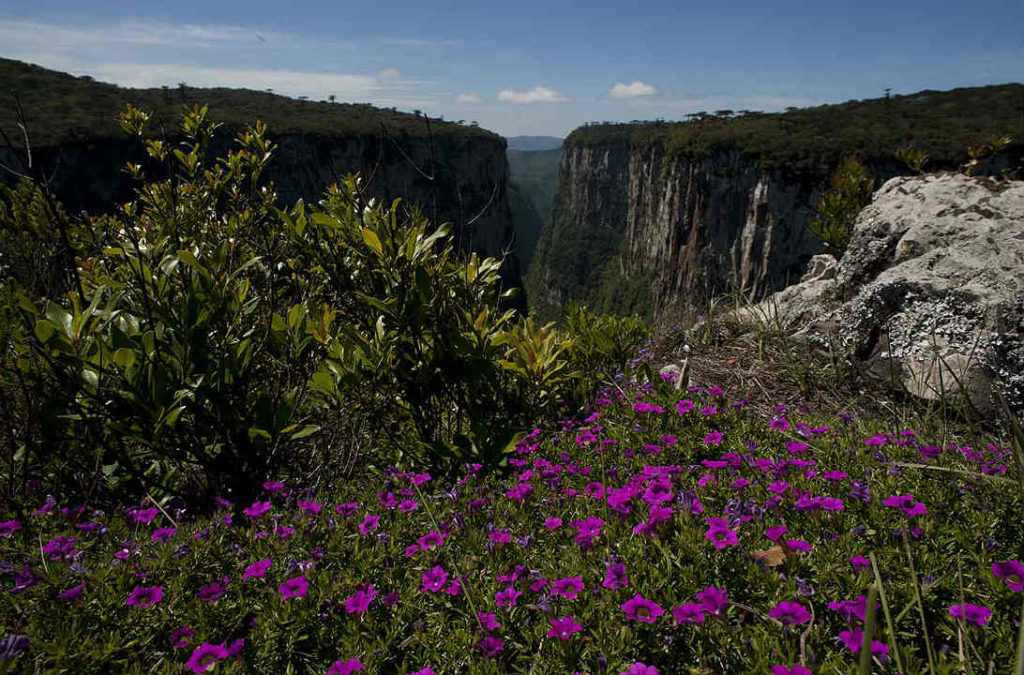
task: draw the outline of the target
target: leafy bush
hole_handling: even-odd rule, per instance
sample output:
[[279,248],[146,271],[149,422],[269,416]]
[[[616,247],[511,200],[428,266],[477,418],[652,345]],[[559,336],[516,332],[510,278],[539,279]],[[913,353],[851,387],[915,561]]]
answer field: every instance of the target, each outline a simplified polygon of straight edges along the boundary
[[833,175],[829,187],[820,196],[815,208],[817,214],[808,223],[809,230],[824,244],[826,251],[840,258],[849,243],[852,233],[854,221],[862,208],[870,202],[874,184],[874,180],[866,168],[856,157],[851,156],[843,159]]
[[698,673],[855,672],[866,629],[875,673],[1011,672],[1022,596],[1021,469],[998,444],[939,428],[936,438],[910,427],[788,409],[763,418],[715,387],[687,392],[661,381],[640,385],[625,383],[598,395],[584,422],[567,420],[562,431],[534,432],[519,444],[508,474],[485,473],[472,466],[451,480],[395,470],[366,483],[330,485],[313,494],[306,483],[269,481],[242,513],[197,514],[149,503],[106,514],[38,496],[33,516],[0,516],[0,559],[17,563],[0,568],[1,672],[136,673],[438,673]]
[[[7,192],[0,212],[4,249],[17,257],[4,286],[0,362],[4,392],[11,395],[5,414],[6,479],[41,480],[55,492],[97,498],[104,494],[185,494],[209,499],[222,486],[245,502],[264,475],[285,470],[329,480],[346,473],[372,442],[374,455],[359,458],[363,467],[397,461],[436,469],[466,461],[499,464],[536,420],[552,414],[599,380],[568,366],[563,354],[572,341],[567,335],[500,308],[515,290],[501,293],[498,261],[457,253],[448,226],[430,227],[419,209],[367,200],[355,175],[333,187],[318,206],[279,207],[274,187],[259,180],[274,151],[262,123],[238,134],[238,150],[211,162],[205,155],[218,126],[198,106],[183,118],[180,145],[147,136],[147,114],[128,106],[121,125],[144,146],[152,167],[130,164],[125,168],[139,183],[134,200],[105,216],[70,221],[46,191],[27,182]],[[47,278],[46,265],[58,254],[76,274]],[[42,250],[32,247],[34,237],[53,245]],[[622,363],[622,353],[606,354]]]

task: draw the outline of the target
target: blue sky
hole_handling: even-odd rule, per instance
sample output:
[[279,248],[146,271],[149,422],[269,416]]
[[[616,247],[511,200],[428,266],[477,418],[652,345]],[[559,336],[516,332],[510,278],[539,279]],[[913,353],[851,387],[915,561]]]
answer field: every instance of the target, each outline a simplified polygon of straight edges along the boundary
[[756,2],[748,0],[565,3],[555,1],[405,2],[182,0],[144,1],[8,0],[0,11],[0,55],[128,86],[190,85],[247,87],[321,100],[332,94],[342,101],[367,102],[471,121],[505,135],[546,134],[562,136],[586,121],[676,118],[702,110],[770,110],[880,96],[888,86],[895,93],[1022,81],[1024,9],[1021,0],[846,0]]

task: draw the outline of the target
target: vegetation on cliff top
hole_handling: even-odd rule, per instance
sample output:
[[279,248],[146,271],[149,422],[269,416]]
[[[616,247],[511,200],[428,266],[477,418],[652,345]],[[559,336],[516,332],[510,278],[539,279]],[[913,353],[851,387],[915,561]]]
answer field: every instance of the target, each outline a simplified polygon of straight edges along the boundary
[[78,77],[18,61],[0,58],[0,128],[17,144],[21,136],[17,129],[13,94],[18,96],[28,121],[28,133],[34,145],[52,145],[66,142],[121,138],[117,118],[126,103],[147,110],[152,117],[151,131],[158,131],[161,125],[170,133],[175,131],[183,106],[206,105],[211,108],[213,119],[232,131],[239,131],[256,119],[263,121],[277,135],[298,133],[331,136],[378,136],[384,133],[409,136],[452,135],[489,138],[503,145],[505,141],[498,135],[475,126],[430,119],[428,125],[421,116],[366,104],[315,102],[247,89],[198,88],[185,85],[171,88],[131,89],[94,81],[88,77]]
[[967,160],[967,147],[983,145],[994,136],[1010,136],[1016,140],[1010,151],[1021,152],[1021,121],[1024,110],[1021,84],[1008,84],[926,92],[798,109],[777,113],[719,111],[727,114],[697,114],[688,122],[595,123],[575,129],[565,141],[565,147],[606,143],[627,143],[634,145],[664,144],[670,153],[704,156],[721,149],[736,149],[757,159],[762,166],[829,173],[843,156],[854,153],[867,160],[894,158],[898,148],[912,146],[927,153],[933,166],[953,167]]

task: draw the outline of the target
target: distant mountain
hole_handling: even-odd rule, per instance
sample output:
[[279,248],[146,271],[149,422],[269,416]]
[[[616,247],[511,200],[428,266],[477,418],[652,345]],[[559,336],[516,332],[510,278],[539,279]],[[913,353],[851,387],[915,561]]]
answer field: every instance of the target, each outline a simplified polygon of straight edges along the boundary
[[560,148],[563,138],[548,136],[515,136],[507,138],[509,150],[524,151],[530,152],[550,150]]

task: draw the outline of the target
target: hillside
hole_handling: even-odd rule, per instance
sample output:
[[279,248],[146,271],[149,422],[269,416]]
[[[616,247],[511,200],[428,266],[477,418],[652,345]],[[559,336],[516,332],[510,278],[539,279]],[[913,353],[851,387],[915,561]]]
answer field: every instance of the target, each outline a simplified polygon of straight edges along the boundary
[[0,126],[12,139],[16,138],[14,96],[19,98],[28,120],[28,131],[34,144],[45,146],[72,141],[121,138],[117,115],[127,102],[150,113],[157,129],[161,123],[169,130],[174,128],[183,106],[208,105],[215,121],[224,123],[228,130],[239,129],[259,118],[276,134],[304,133],[331,136],[380,135],[383,128],[395,136],[444,136],[479,137],[499,141],[500,137],[484,129],[431,119],[427,122],[415,114],[364,104],[305,101],[272,93],[243,89],[181,87],[171,88],[132,89],[95,81],[88,77],[78,77],[15,60],[0,58]]
[[985,145],[995,137],[1012,137],[1013,141],[981,167],[984,174],[1021,171],[1021,85],[1009,84],[862,101],[775,114],[751,113],[735,117],[706,116],[682,123],[598,124],[575,129],[563,145],[554,207],[542,233],[526,283],[532,305],[543,317],[556,317],[566,301],[579,300],[602,311],[659,315],[680,304],[701,305],[722,294],[739,289],[758,298],[798,280],[810,258],[822,248],[807,228],[824,185],[844,154],[859,154],[879,185],[888,178],[913,172],[895,156],[899,148],[910,144],[928,155],[927,170],[952,169],[969,160],[968,147]]
[[909,144],[928,153],[933,164],[949,165],[964,161],[967,147],[985,144],[994,136],[1012,136],[1016,152],[1020,155],[1024,114],[1024,91],[1019,83],[938,91],[927,90],[907,95],[864,100],[770,113],[743,111],[727,116],[697,113],[688,122],[612,123],[587,124],[573,131],[565,141],[564,148],[586,145],[625,143],[635,146],[664,145],[670,154],[703,157],[718,149],[734,149],[757,160],[760,167],[826,171],[844,154],[854,153],[867,158],[892,158],[896,149]]

